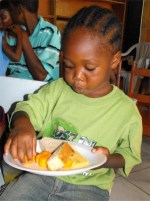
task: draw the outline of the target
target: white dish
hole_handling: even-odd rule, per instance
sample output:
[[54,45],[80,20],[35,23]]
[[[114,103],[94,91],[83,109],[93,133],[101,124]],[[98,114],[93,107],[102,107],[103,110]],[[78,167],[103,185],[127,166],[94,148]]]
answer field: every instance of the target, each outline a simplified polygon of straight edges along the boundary
[[[57,171],[51,171],[46,169],[42,169],[42,168],[36,165],[31,167],[27,167],[26,165],[22,165],[19,161],[13,160],[10,154],[4,155],[4,161],[11,166],[18,169],[26,171],[31,173],[48,176],[64,176],[78,174],[83,172],[97,167],[100,166],[105,163],[107,159],[105,155],[101,154],[92,153],[91,151],[91,147],[81,144],[73,142],[69,142],[70,144],[89,161],[89,165],[85,167],[78,169],[69,170]],[[37,140],[37,152],[40,152],[39,140],[38,142]]]

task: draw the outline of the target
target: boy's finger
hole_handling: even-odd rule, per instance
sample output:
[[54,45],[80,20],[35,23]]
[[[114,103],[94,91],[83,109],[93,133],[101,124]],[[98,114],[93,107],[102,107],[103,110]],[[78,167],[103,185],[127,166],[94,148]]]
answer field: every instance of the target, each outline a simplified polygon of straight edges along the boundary
[[17,142],[16,141],[12,141],[9,149],[10,153],[12,156],[12,157],[14,160],[18,159],[17,145]]
[[32,139],[31,143],[27,143],[26,146],[26,154],[29,161],[32,161],[33,155],[34,155],[33,150],[33,141]]
[[6,142],[6,143],[4,147],[4,154],[8,154],[10,147],[11,142],[12,142],[11,138],[9,138]]
[[33,138],[33,155],[36,156],[36,138]]
[[25,164],[25,157],[26,153],[25,155],[25,150],[21,149],[19,149],[18,152],[18,160],[23,164]]

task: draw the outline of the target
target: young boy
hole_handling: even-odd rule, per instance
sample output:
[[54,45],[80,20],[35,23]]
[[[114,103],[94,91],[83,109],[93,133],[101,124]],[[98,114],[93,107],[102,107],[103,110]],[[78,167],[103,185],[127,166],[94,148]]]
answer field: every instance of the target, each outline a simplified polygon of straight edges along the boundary
[[[16,62],[20,60],[22,52],[22,30],[20,26],[18,25],[13,25],[13,23],[9,10],[9,5],[7,1],[3,1],[1,2],[0,3],[0,22],[1,26],[0,31],[0,46],[1,50],[0,54],[1,59],[0,68],[0,75],[6,75],[7,65],[8,67],[9,60],[15,61]],[[7,42],[7,38],[12,36],[9,35],[13,35],[13,39],[15,38],[16,42],[16,45],[12,47]]]
[[[43,81],[53,81],[59,77],[59,62],[60,40],[60,33],[57,27],[46,21],[42,17],[38,16],[38,0],[9,0],[10,4],[10,9],[13,20],[16,23],[24,26],[26,32],[23,32],[23,54],[19,62],[10,62],[8,67],[10,71],[10,75],[8,76],[28,79],[33,79]],[[10,41],[10,44],[13,45],[13,41]]]
[[47,177],[26,173],[13,183],[10,184],[2,195],[1,200],[34,201],[58,200],[61,201],[68,200],[81,201],[85,200],[94,201],[109,201],[109,191],[112,187],[116,169],[118,169],[123,176],[127,176],[135,165],[141,162],[140,152],[141,148],[142,130],[141,118],[137,109],[131,99],[115,86],[109,83],[111,70],[116,68],[121,58],[121,51],[120,47],[121,41],[121,27],[120,22],[110,10],[104,9],[97,6],[90,6],[79,11],[71,18],[63,33],[62,42],[63,65],[65,72],[65,77],[45,86],[36,94],[30,95],[28,101],[18,103],[12,118],[12,127],[10,135],[5,147],[5,154],[10,153],[14,159],[18,159],[24,164],[25,153],[30,161],[36,153],[36,132],[41,136],[50,136],[54,138],[58,138],[57,134],[60,128],[65,133],[71,136],[73,141],[79,142],[94,147],[93,152],[106,154],[107,159],[106,163],[96,169],[85,172],[87,173],[69,176],[59,177]]

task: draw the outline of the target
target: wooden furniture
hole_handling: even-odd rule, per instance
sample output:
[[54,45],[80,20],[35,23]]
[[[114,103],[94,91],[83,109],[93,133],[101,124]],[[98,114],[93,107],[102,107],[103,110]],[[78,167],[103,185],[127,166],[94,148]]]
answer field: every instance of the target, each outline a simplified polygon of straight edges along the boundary
[[96,5],[110,9],[112,9],[121,20],[124,28],[125,17],[126,7],[126,0],[49,0],[39,0],[39,14],[41,15],[47,20],[58,26],[58,28],[62,31],[67,22],[70,17],[74,14],[81,8],[85,6]]
[[130,80],[129,91],[128,95],[132,98],[137,100],[137,105],[139,110],[142,117],[143,125],[143,135],[145,135],[150,136],[150,94],[148,94],[140,93],[140,92],[136,90],[136,81],[138,80],[134,78],[139,77],[143,79],[145,77],[146,77],[150,78],[150,69],[144,69],[142,66],[138,67],[137,66],[136,62],[134,61],[132,65],[131,75]]
[[142,42],[146,41],[146,42],[150,41],[150,1],[148,0],[144,0],[143,3],[143,13],[141,21],[141,28],[140,33],[141,31],[140,38],[140,42]]
[[[135,61],[136,61],[137,65],[137,67],[139,67],[141,66],[146,69],[150,66],[150,42],[144,42],[140,43],[137,43],[131,46],[126,52],[122,53],[122,60],[124,64],[124,61],[127,61],[130,68],[131,70],[132,62]],[[122,67],[121,72],[121,76],[123,79],[123,91],[126,93],[128,93],[130,77],[131,71],[128,70],[128,71]],[[144,79],[143,83],[143,87],[144,87],[145,79]]]

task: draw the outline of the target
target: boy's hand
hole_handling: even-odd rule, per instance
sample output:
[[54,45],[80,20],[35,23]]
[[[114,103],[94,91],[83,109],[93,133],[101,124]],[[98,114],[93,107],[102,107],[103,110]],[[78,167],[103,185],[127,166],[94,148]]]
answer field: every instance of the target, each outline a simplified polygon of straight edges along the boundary
[[94,153],[98,153],[103,154],[107,157],[107,161],[101,166],[94,169],[105,168],[113,168],[116,172],[116,169],[121,168],[123,168],[125,165],[125,160],[121,154],[117,153],[110,154],[110,152],[108,148],[104,147],[96,147],[92,149],[93,154]]
[[13,25],[9,27],[9,30],[17,35],[17,36],[22,34],[22,30],[23,30],[20,25]]
[[[103,147],[96,147],[92,149],[92,152],[95,153],[103,154],[107,157],[107,161],[110,156],[110,153],[108,149],[109,148]],[[95,170],[101,168],[105,167],[103,166],[105,165],[100,165],[102,166],[92,169]]]
[[103,147],[96,147],[92,149],[93,154],[94,153],[98,153],[103,154],[107,157],[107,160],[110,156],[110,153],[108,149],[109,148]]
[[32,156],[35,155],[36,155],[36,133],[33,128],[27,125],[28,126],[23,126],[19,125],[21,126],[15,126],[17,127],[13,128],[7,141],[6,142],[4,149],[4,152],[6,155],[9,151],[12,156],[14,160],[17,159],[22,163],[25,163],[25,154],[30,162],[31,160],[32,162]]

